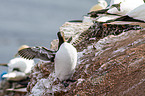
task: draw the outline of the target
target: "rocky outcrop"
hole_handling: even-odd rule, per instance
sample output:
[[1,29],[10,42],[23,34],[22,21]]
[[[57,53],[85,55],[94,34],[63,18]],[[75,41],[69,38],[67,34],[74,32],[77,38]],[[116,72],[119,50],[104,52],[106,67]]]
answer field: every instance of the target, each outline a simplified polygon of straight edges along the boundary
[[77,34],[73,33],[73,34],[76,38],[72,43],[78,50],[78,63],[75,71],[71,79],[77,80],[76,82],[72,83],[67,87],[65,88],[56,77],[54,71],[54,64],[50,62],[40,62],[34,67],[30,77],[32,78],[28,86],[28,95],[33,96],[52,96],[50,95],[59,96],[63,95],[70,96],[105,96],[103,95],[111,96],[115,95],[116,96],[133,96],[131,95],[138,96],[143,96],[145,93],[144,89],[145,83],[145,73],[144,75],[145,69],[145,29],[135,24],[135,26],[131,24],[130,25],[126,24],[98,24],[96,23],[87,29],[83,30],[83,26],[79,29],[75,24],[68,23],[62,27],[61,31],[66,31],[64,30],[69,24],[69,28],[66,30],[70,30],[70,26],[73,32],[77,29],[78,33],[80,29],[81,33]]

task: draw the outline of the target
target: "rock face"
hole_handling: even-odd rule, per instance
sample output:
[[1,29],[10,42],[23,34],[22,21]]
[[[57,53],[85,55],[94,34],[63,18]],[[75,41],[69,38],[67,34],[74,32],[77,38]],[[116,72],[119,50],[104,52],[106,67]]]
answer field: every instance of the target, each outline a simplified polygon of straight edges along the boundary
[[[70,96],[125,96],[143,96],[145,93],[144,88],[145,90],[145,29],[138,26],[126,25],[111,25],[105,24],[101,25],[95,24],[88,28],[90,29],[80,32],[77,39],[71,43],[77,48],[78,52],[78,63],[75,71],[72,77],[73,80],[77,80],[76,82],[72,83],[67,87],[65,88],[56,77],[54,71],[54,64],[50,62],[46,63],[42,62],[38,63],[34,68],[31,75],[31,81],[28,86],[28,95],[33,96],[65,96],[63,95]],[[72,30],[76,30],[77,26],[75,28],[72,24]],[[61,26],[62,30],[65,31]]]
[[73,23],[67,22],[60,27],[60,32],[64,32],[65,38],[67,39],[71,37],[73,37],[73,41],[72,39],[71,43],[76,41],[76,39],[78,39],[81,33],[82,33],[88,29],[91,25],[92,25],[94,24],[89,22],[83,23]]

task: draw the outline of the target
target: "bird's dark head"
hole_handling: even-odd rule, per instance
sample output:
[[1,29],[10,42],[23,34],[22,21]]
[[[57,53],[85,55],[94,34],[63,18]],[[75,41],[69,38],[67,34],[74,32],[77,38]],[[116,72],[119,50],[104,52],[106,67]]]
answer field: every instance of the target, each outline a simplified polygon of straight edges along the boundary
[[62,32],[58,32],[57,34],[59,41],[58,50],[59,48],[61,45],[61,44],[65,42],[65,40],[64,33]]
[[65,42],[64,32],[58,32],[57,35],[59,39],[63,39]]

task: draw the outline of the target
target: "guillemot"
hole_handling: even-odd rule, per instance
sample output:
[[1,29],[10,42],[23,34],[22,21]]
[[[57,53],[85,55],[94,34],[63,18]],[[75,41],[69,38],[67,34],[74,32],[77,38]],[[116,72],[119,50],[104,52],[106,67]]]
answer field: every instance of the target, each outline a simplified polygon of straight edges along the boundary
[[57,77],[64,85],[66,87],[70,84],[66,83],[63,82],[67,81],[72,81],[72,82],[76,80],[70,80],[70,78],[72,75],[74,71],[77,64],[77,51],[75,47],[69,43],[66,42],[64,37],[64,33],[62,32],[58,32],[57,34],[59,39],[58,50],[56,53],[55,58],[55,73]]

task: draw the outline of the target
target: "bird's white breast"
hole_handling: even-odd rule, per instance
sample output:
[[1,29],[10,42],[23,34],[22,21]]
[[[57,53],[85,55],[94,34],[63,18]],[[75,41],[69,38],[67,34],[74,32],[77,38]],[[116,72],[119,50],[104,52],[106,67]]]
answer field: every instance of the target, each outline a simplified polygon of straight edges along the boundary
[[61,81],[66,80],[70,78],[76,66],[77,62],[77,52],[75,48],[70,44],[66,42],[64,42],[60,47],[56,54],[55,59],[55,71],[56,75]]

